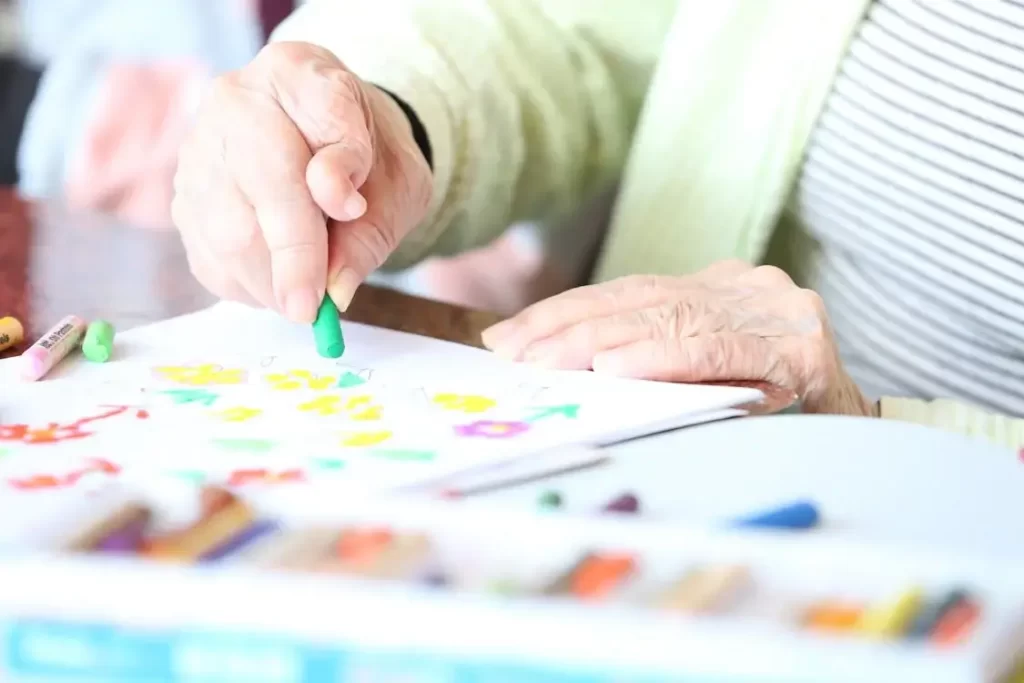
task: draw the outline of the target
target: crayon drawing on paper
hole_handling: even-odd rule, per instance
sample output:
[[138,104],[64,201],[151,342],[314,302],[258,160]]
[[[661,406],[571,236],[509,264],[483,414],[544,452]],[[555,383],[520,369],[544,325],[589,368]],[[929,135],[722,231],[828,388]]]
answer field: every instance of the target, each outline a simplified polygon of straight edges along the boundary
[[551,374],[505,363],[480,350],[365,326],[348,324],[349,352],[339,361],[317,357],[308,328],[284,323],[272,315],[223,304],[203,312],[120,335],[118,360],[101,366],[69,362],[56,379],[12,388],[0,416],[0,494],[64,490],[120,477],[157,475],[188,483],[220,483],[238,487],[282,487],[326,482],[365,491],[384,490],[568,443],[605,440],[659,428],[690,413],[725,408],[753,398],[746,389],[660,385],[597,377],[591,373]]

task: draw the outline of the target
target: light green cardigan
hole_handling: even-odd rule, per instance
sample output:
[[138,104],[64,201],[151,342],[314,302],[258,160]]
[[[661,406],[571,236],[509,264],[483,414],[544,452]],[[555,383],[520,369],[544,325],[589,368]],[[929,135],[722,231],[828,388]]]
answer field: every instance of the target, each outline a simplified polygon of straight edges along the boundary
[[[310,41],[330,49],[363,78],[394,91],[409,102],[428,130],[434,156],[435,194],[427,219],[401,246],[389,265],[402,268],[430,255],[454,253],[489,242],[515,221],[550,218],[569,212],[587,196],[621,176],[621,191],[594,278],[602,280],[629,273],[689,274],[728,257],[761,262],[781,220],[809,138],[849,42],[872,0],[374,0],[370,2],[310,0],[279,29],[273,39]],[[1018,447],[1024,443],[1024,424],[961,406],[935,405],[903,399],[884,399],[883,414],[975,433]]]

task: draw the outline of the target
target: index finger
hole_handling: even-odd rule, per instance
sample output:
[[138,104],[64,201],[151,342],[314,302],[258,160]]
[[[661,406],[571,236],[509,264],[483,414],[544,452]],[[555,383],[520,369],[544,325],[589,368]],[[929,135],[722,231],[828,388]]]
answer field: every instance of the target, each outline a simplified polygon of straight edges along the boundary
[[652,276],[629,276],[608,282],[580,287],[559,294],[531,305],[515,316],[483,331],[483,343],[503,356],[516,357],[530,344],[565,330],[588,319],[601,318],[633,309],[655,307],[677,295],[672,286],[671,278]]
[[311,195],[306,182],[306,168],[313,154],[295,125],[273,100],[261,94],[243,91],[234,106],[225,111],[225,125],[234,127],[234,132],[225,134],[225,161],[240,190],[251,204],[269,252],[275,298],[282,311],[291,319],[300,322],[312,322],[325,292],[327,276],[327,237],[325,217]]

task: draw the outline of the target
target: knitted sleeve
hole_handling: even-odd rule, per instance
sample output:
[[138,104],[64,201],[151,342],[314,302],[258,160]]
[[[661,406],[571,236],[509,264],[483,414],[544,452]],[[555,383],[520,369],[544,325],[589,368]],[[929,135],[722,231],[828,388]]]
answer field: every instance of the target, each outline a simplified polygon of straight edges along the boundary
[[272,40],[310,42],[329,49],[360,77],[390,91],[409,104],[426,129],[433,158],[435,193],[426,219],[400,247],[387,266],[403,268],[427,256],[456,253],[491,241],[514,221],[560,216],[621,172],[645,92],[675,3],[671,0],[651,0],[636,14],[637,3],[626,0],[376,0],[369,2],[308,1],[277,29]]

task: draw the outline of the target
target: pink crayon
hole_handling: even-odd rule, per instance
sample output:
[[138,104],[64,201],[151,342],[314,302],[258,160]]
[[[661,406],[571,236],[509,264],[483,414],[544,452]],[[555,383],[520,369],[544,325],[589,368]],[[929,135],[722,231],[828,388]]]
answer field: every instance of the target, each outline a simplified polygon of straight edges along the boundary
[[37,381],[43,377],[75,348],[81,339],[86,329],[86,324],[79,316],[70,315],[63,319],[30,347],[21,356],[23,365],[22,378],[28,381]]

